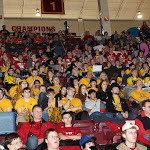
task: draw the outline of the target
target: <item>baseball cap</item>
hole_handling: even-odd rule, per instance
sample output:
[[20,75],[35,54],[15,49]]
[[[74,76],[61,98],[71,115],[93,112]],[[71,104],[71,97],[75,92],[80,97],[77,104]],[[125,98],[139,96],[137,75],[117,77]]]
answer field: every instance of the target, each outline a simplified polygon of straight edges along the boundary
[[122,131],[124,131],[133,127],[135,127],[138,131],[139,129],[140,128],[136,125],[132,123],[125,123],[122,127]]
[[79,142],[80,146],[81,146],[86,142],[91,139],[97,140],[96,139],[96,138],[97,137],[93,136],[86,135],[82,137]]

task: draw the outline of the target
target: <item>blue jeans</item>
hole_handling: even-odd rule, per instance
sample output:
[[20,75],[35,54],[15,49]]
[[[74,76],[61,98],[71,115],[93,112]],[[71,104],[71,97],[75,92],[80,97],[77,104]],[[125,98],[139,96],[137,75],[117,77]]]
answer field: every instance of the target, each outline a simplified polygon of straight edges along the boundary
[[94,119],[93,118],[95,115],[108,117],[109,118],[113,118],[114,114],[113,116],[113,113],[107,112],[95,112],[90,115],[90,119]]
[[149,141],[150,141],[150,134],[147,134],[143,137],[146,139]]
[[[138,115],[132,112],[129,112],[128,114],[128,118],[136,118],[137,116]],[[123,119],[124,118],[122,114],[120,113],[116,113],[114,118]]]
[[27,149],[36,149],[38,145],[38,140],[36,136],[34,135],[29,137],[28,138],[25,144],[27,147]]
[[42,113],[42,117],[45,121],[49,121],[49,117],[48,112],[44,110]]

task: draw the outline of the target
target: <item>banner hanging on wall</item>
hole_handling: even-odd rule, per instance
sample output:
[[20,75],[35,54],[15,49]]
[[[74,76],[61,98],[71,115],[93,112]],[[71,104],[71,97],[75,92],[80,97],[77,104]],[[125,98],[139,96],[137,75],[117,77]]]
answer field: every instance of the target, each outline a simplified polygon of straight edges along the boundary
[[42,9],[42,14],[64,14],[65,13],[64,10],[64,5],[63,0],[41,0],[41,8],[42,6],[41,11]]

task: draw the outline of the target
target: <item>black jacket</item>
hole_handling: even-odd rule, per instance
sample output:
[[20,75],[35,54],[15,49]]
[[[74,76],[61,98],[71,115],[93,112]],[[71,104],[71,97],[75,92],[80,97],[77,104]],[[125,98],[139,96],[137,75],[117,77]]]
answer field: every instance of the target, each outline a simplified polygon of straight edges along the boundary
[[96,94],[97,99],[100,99],[102,101],[106,102],[106,101],[108,98],[108,93],[103,91],[99,92],[99,90]]
[[[114,99],[111,93],[108,97],[108,99],[106,101],[106,105],[108,112],[116,113],[120,111],[115,110],[115,107],[113,103],[114,101]],[[125,100],[126,99],[124,99],[120,97],[121,106],[123,111],[123,112],[128,111],[129,111],[129,109],[127,104]]]

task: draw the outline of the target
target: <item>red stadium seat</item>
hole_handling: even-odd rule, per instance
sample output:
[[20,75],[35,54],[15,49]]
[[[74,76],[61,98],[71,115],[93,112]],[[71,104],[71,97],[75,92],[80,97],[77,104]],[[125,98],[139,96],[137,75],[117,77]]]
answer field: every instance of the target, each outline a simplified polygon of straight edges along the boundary
[[122,142],[121,137],[121,133],[116,133],[116,134],[113,138],[113,143],[121,143]]
[[72,123],[74,127],[79,127],[82,133],[82,134],[86,135],[87,134],[93,133],[94,131],[94,125],[93,120],[89,120],[91,119],[87,120],[74,120]]
[[99,125],[99,132],[103,131],[103,128],[106,127],[108,128],[107,124],[104,122],[100,122]]

